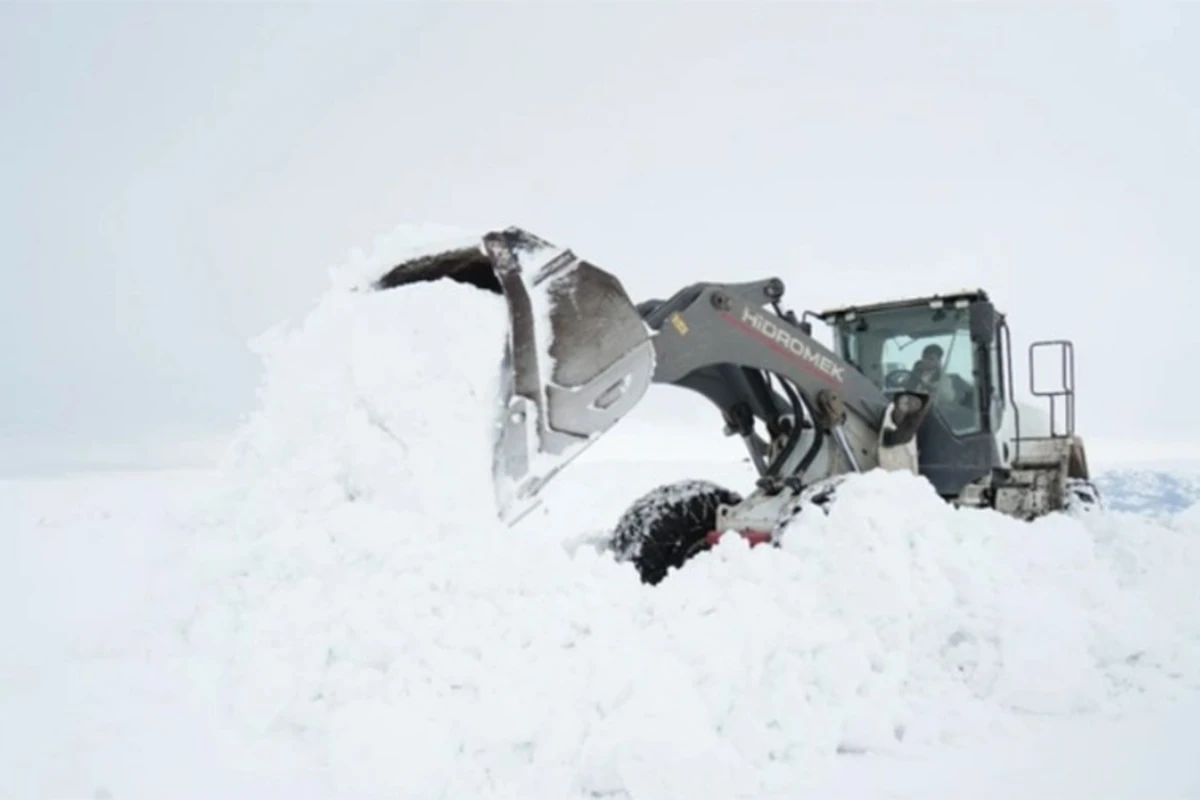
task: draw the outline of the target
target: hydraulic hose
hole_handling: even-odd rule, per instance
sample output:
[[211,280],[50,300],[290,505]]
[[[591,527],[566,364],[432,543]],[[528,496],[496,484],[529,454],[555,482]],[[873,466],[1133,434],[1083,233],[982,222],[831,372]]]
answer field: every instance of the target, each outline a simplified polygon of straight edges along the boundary
[[766,473],[770,476],[777,476],[781,468],[791,456],[799,442],[803,428],[802,421],[805,417],[801,399],[797,391],[787,379],[771,373],[772,377],[778,378],[791,405],[793,424],[783,448],[771,462]]

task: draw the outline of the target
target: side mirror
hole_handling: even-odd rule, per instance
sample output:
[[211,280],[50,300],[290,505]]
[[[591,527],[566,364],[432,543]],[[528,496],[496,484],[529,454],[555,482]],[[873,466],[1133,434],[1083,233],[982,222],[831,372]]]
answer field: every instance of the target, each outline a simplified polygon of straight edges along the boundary
[[980,343],[991,344],[995,336],[997,317],[993,304],[985,301],[972,304],[969,309],[969,327],[972,340]]

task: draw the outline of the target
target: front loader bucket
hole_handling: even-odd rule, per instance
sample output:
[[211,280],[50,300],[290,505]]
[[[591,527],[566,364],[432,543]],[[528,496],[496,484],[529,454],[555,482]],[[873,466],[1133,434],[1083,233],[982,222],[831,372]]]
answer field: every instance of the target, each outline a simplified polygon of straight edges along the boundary
[[499,516],[511,525],[535,507],[537,493],[558,472],[638,403],[651,383],[655,367],[654,348],[646,325],[616,277],[525,231],[513,228],[484,235],[479,243],[416,258],[394,268],[375,282],[373,288],[384,290],[414,282],[450,278],[502,295],[507,308],[508,332],[501,364],[499,400],[493,440],[493,479]]

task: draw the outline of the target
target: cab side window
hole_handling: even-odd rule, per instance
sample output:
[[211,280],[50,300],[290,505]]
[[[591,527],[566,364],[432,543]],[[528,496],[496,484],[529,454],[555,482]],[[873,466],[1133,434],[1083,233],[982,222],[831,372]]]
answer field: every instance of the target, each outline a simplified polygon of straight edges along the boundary
[[1003,420],[1003,416],[1007,406],[1006,395],[1007,391],[1004,353],[999,336],[995,336],[989,349],[989,361],[988,368],[992,374],[990,404],[991,419],[993,430],[998,429]]

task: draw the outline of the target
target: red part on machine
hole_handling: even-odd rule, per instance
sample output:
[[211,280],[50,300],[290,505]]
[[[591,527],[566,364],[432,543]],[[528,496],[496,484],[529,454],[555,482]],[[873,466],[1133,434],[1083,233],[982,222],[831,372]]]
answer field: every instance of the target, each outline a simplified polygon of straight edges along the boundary
[[[771,533],[768,531],[744,530],[735,532],[749,543],[751,547],[763,544],[769,544],[771,541]],[[706,536],[706,542],[710,547],[716,545],[725,533],[724,531],[711,531]]]

